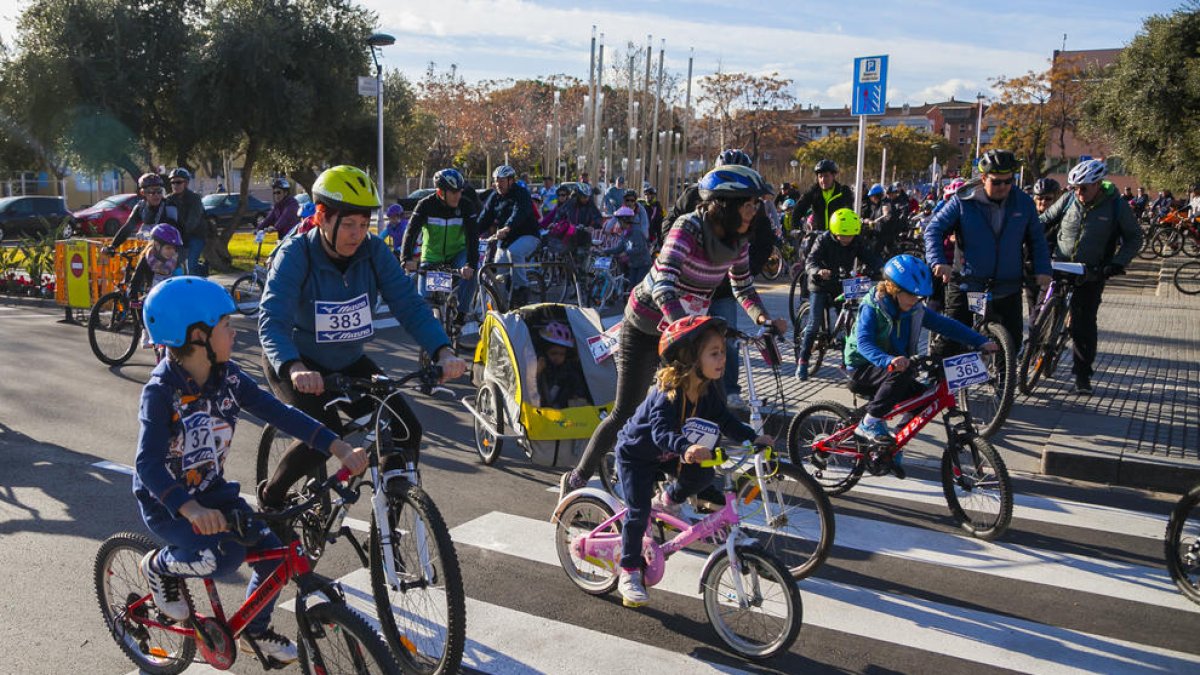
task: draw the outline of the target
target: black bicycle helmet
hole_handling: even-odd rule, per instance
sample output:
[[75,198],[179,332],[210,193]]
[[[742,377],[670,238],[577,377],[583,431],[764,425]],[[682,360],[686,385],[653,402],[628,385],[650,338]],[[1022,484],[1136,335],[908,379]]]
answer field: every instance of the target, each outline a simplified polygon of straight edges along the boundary
[[753,166],[751,158],[745,152],[740,149],[729,148],[721,152],[717,158],[715,165],[717,167],[735,165],[750,167]]
[[814,170],[815,173],[838,173],[838,168],[835,162],[829,159],[822,159],[815,165]]
[[1034,183],[1033,192],[1034,196],[1052,195],[1060,193],[1062,190],[1061,185],[1054,178],[1041,178]]
[[986,174],[1008,174],[1015,173],[1020,170],[1021,163],[1012,152],[1005,150],[989,150],[981,156],[978,164],[980,172]]

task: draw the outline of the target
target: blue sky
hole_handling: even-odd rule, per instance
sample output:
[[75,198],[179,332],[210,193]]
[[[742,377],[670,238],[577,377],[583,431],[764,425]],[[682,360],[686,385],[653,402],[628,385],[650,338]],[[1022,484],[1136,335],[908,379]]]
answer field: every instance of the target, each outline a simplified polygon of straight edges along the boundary
[[[398,68],[411,78],[419,80],[431,60],[443,69],[454,63],[467,79],[521,78],[563,73],[587,79],[591,25],[604,32],[610,49],[632,41],[644,48],[647,34],[652,34],[656,55],[660,39],[666,38],[667,68],[685,74],[689,49],[694,48],[696,78],[717,70],[768,73],[775,71],[795,81],[793,93],[801,103],[838,106],[848,103],[853,56],[890,54],[889,104],[932,102],[954,96],[966,100],[989,88],[989,78],[1043,69],[1066,32],[1068,50],[1119,47],[1129,43],[1148,14],[1169,12],[1181,3],[1156,0],[1061,2],[1019,0],[953,3],[932,0],[815,2],[700,0],[608,0],[586,3],[545,0],[359,0],[379,15],[380,29],[397,37],[397,44],[384,50],[386,68]],[[0,36],[10,43],[14,21],[25,0],[0,0]]]

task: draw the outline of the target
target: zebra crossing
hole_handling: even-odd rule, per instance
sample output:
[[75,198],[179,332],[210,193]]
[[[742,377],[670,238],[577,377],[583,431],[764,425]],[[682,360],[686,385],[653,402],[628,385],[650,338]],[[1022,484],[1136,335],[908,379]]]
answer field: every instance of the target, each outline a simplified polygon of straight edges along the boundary
[[[467,582],[467,645],[463,668],[484,673],[587,673],[613,671],[691,673],[858,671],[865,665],[908,672],[923,662],[948,672],[1107,673],[1200,673],[1200,610],[1178,594],[1160,563],[1165,515],[1017,492],[1013,527],[1001,541],[985,542],[959,534],[946,523],[940,484],[929,480],[882,477],[866,480],[845,497],[834,498],[838,529],[833,554],[815,576],[800,582],[805,621],[800,638],[789,653],[762,664],[743,663],[721,651],[705,620],[697,585],[704,556],[684,552],[671,560],[663,583],[651,590],[652,606],[639,610],[624,609],[614,597],[594,599],[575,588],[560,569],[554,546],[554,524],[526,509],[495,509],[454,525],[451,531]],[[340,579],[350,601],[367,615],[374,615],[368,571],[358,568]],[[532,607],[521,599],[519,589],[531,583],[553,589],[552,600]],[[658,625],[654,642],[646,641],[645,626],[671,623],[678,615],[690,620],[686,634]],[[548,515],[555,497],[539,490],[535,496]],[[479,577],[513,580],[511,584],[472,583]],[[98,463],[100,469],[128,471],[119,465]],[[1153,630],[1152,625],[1173,627],[1172,631]]]

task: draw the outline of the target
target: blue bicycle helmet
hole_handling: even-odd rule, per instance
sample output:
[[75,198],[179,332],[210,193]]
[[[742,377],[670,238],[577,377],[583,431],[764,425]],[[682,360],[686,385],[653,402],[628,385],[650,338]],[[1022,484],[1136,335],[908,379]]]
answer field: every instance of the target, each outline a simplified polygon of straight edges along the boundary
[[877,183],[871,186],[867,193],[868,196],[884,195],[885,191],[884,187],[881,184]]
[[929,297],[933,291],[933,277],[928,265],[923,261],[909,254],[901,254],[890,259],[885,265],[883,271],[885,278],[889,279],[903,290],[920,297]]
[[465,179],[459,171],[453,168],[447,168],[438,171],[433,177],[435,186],[439,189],[456,191],[464,189],[466,183]]
[[387,207],[385,213],[385,217],[389,218],[402,216],[404,211],[403,207],[399,204],[394,203]]
[[739,165],[737,166],[753,167],[752,159],[743,150],[730,148],[723,151],[718,156],[715,165],[717,167]]
[[709,172],[700,180],[697,186],[702,199],[742,199],[755,198],[772,192],[759,173],[748,167],[737,165],[719,167]]
[[152,343],[177,348],[187,344],[187,329],[198,322],[214,328],[222,317],[236,312],[236,307],[229,293],[219,285],[201,277],[191,276],[181,276],[167,279],[156,285],[146,298],[143,308],[143,321]]

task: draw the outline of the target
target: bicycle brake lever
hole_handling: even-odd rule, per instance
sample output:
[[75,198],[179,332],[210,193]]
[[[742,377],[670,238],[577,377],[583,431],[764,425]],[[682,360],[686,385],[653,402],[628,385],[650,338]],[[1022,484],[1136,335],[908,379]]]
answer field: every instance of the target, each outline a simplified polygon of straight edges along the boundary
[[353,401],[346,395],[344,395],[331,400],[324,405],[324,409],[328,409],[337,404],[342,403],[350,404]]

